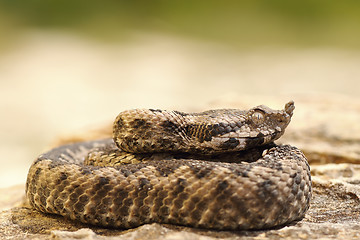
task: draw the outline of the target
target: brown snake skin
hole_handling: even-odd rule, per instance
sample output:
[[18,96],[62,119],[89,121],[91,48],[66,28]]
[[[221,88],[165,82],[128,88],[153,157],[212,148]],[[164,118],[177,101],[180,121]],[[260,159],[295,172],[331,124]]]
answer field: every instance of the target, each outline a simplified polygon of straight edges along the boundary
[[262,105],[246,111],[227,109],[188,114],[176,111],[150,110],[141,109],[125,111],[119,114],[114,123],[114,140],[108,139],[77,143],[61,146],[39,156],[30,168],[26,185],[26,193],[31,205],[42,212],[57,214],[86,223],[107,227],[128,228],[155,222],[214,229],[262,229],[280,226],[302,218],[309,207],[311,195],[311,179],[309,166],[303,153],[295,147],[287,145],[277,145],[272,142],[280,137],[289,123],[294,109],[293,101],[285,105],[285,110],[274,110]]

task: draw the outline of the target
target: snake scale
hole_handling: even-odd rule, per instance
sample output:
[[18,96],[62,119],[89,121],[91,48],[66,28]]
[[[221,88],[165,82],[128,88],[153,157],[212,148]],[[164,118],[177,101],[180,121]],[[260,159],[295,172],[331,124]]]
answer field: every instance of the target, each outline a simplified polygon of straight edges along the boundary
[[303,153],[295,147],[288,145],[277,145],[273,142],[283,134],[293,114],[294,101],[285,104],[284,110],[274,110],[262,105],[247,110],[223,109],[190,114],[181,112],[150,109],[139,109],[124,111],[117,116],[113,126],[113,139],[95,140],[64,145],[53,149],[39,156],[30,167],[26,185],[27,198],[33,207],[42,212],[56,214],[85,223],[107,227],[132,228],[143,224],[156,222],[219,230],[264,229],[283,225],[303,218],[310,204],[311,192],[311,179],[309,165]]

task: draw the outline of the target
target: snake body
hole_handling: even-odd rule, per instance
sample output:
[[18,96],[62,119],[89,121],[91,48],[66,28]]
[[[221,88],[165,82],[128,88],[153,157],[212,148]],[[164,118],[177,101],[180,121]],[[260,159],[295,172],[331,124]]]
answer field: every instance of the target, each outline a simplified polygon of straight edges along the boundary
[[42,212],[57,214],[86,223],[108,227],[129,228],[155,222],[214,229],[263,229],[283,225],[302,218],[309,207],[311,195],[311,177],[308,163],[302,152],[295,147],[288,145],[277,145],[272,142],[280,137],[289,123],[294,109],[294,102],[288,102],[283,110],[274,110],[262,105],[246,111],[230,109],[215,110],[189,114],[176,111],[168,111],[149,109],[128,110],[119,114],[114,123],[113,138],[76,143],[57,147],[39,156],[30,168],[26,185],[26,193],[31,205]]

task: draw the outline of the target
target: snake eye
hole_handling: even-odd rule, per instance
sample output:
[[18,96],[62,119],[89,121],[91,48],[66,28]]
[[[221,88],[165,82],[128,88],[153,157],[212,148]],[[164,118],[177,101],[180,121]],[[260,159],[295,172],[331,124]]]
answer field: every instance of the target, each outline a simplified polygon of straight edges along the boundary
[[255,111],[251,116],[251,118],[254,123],[258,125],[259,124],[263,123],[264,119],[264,113],[259,111]]

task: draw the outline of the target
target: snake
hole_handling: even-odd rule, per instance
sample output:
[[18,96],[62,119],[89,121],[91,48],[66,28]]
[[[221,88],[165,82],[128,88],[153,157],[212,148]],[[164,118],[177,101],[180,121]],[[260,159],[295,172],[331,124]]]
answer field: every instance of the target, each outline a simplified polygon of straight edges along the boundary
[[44,213],[60,215],[86,224],[110,228],[128,229],[151,223],[168,224],[216,230],[239,230],[266,229],[283,226],[302,219],[309,208],[312,194],[310,168],[305,155],[297,148],[290,145],[273,143],[282,136],[291,119],[295,107],[294,102],[290,100],[282,110],[275,110],[263,105],[244,110],[234,109],[219,109],[196,113],[188,113],[155,109],[134,109],[121,112],[114,121],[112,138],[92,140],[72,143],[56,147],[40,155],[32,164],[28,173],[26,185],[26,195],[31,207]]

